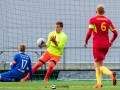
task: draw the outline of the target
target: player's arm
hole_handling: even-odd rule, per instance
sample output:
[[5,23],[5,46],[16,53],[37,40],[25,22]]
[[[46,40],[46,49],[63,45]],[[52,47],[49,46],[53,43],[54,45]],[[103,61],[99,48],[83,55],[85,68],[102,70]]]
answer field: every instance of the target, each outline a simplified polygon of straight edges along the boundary
[[109,27],[109,28],[113,34],[112,39],[111,37],[110,41],[111,46],[112,44],[117,37],[118,35],[118,33],[113,24],[111,23]]
[[16,64],[16,61],[14,59],[12,63],[10,63],[10,69],[14,69]]
[[[57,48],[61,49],[64,48],[65,45],[67,41],[67,36],[63,36],[63,38],[60,40],[59,44],[57,44]],[[57,43],[57,42],[56,43]]]
[[13,60],[10,64],[10,68],[13,69],[14,69],[17,62],[18,55],[15,55],[13,58]]
[[87,47],[88,41],[91,36],[92,32],[95,28],[95,26],[92,21],[92,19],[90,19],[88,30],[86,36],[84,43],[84,47]]
[[52,34],[50,33],[49,33],[47,41],[44,45],[45,47],[49,47],[51,42],[50,37],[51,39]]
[[95,30],[95,26],[93,21],[92,18],[91,18],[89,22],[89,26],[88,29],[84,43],[84,47],[87,47],[88,41],[91,36],[93,30],[94,31]]
[[89,28],[87,32],[85,41],[84,42],[84,47],[87,47],[88,41],[91,36],[93,30],[91,29],[93,28]]
[[57,47],[58,45],[58,44],[56,40],[56,36],[52,36],[50,37],[50,41],[52,41]]
[[30,79],[32,83],[33,78],[32,67],[31,63],[31,59],[30,58],[28,66],[30,74]]
[[52,36],[50,40],[57,46],[55,47],[60,49],[65,47],[64,46],[67,41],[67,36],[66,35],[62,37],[59,43],[57,43],[56,38],[56,36]]

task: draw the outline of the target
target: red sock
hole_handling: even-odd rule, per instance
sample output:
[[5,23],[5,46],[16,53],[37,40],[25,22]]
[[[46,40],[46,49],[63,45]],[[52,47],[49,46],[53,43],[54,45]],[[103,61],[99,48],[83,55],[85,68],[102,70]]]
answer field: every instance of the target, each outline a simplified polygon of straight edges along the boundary
[[32,68],[32,72],[35,73],[39,67],[40,67],[44,64],[40,61],[38,61]]
[[[32,73],[34,74],[37,70],[37,69],[43,65],[44,64],[40,61],[38,61],[32,68]],[[25,80],[29,79],[30,78],[30,74],[29,72],[25,78]]]
[[54,69],[55,64],[52,60],[49,64],[47,72],[44,79],[45,82],[48,81],[49,76],[50,76],[53,71],[53,67]]

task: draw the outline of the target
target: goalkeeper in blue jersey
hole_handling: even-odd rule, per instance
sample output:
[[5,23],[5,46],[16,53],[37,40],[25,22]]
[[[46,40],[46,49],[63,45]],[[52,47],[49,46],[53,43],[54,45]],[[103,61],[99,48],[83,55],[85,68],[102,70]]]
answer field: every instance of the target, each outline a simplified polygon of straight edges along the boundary
[[28,66],[29,69],[31,82],[32,80],[32,74],[31,61],[30,57],[26,54],[23,52],[25,52],[25,48],[26,48],[24,44],[20,44],[18,47],[18,51],[19,53],[14,56],[13,61],[10,65],[11,70],[0,74],[0,80],[1,82],[5,82],[20,81],[24,76],[25,72]]

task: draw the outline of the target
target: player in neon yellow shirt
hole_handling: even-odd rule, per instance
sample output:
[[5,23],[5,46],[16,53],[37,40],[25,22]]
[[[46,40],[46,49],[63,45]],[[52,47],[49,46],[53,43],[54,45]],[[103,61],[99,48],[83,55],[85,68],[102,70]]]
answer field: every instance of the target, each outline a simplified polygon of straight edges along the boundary
[[[54,31],[50,33],[48,38],[48,42],[47,40],[46,46],[48,47],[47,50],[48,52],[54,55],[61,56],[63,51],[64,46],[66,42],[67,38],[66,34],[63,32],[57,33],[59,32]],[[53,39],[55,38],[56,41],[52,40],[54,41],[52,43],[51,41],[51,36],[52,38]],[[55,26],[58,27],[60,26]],[[54,37],[52,37],[52,36],[53,36]]]
[[[41,47],[45,47],[46,45],[47,49],[44,53],[39,59],[39,60],[32,68],[33,73],[35,73],[39,67],[40,67],[45,63],[50,60],[50,62],[48,66],[48,69],[45,76],[44,81],[45,82],[47,82],[49,77],[50,76],[52,72],[54,67],[55,67],[56,63],[58,63],[60,59],[60,58],[62,55],[64,46],[65,46],[67,39],[67,35],[62,31],[63,27],[63,23],[59,21],[57,23],[56,21],[55,30],[55,31],[49,33],[47,42],[42,44]],[[28,74],[25,78],[21,79],[21,82],[23,82],[27,80],[28,78],[29,80],[30,74],[29,72]]]

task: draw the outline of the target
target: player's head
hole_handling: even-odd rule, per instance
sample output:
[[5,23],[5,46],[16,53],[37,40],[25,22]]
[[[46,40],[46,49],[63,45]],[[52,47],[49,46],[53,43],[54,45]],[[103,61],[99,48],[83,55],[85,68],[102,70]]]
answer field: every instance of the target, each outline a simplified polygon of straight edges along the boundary
[[55,29],[57,33],[60,33],[62,31],[63,27],[63,22],[59,21],[57,23],[56,21]]
[[18,51],[21,52],[25,52],[26,46],[24,44],[20,44],[18,47]]
[[96,8],[96,14],[104,15],[105,11],[104,5],[100,4],[98,4]]

